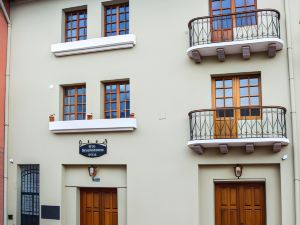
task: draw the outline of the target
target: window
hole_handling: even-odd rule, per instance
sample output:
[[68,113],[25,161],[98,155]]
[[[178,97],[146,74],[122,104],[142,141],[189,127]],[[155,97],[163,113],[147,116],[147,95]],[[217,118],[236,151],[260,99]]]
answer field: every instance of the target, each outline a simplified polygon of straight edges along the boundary
[[86,40],[87,38],[87,10],[78,10],[80,11],[66,12],[65,35],[65,41],[68,42],[82,40]]
[[23,165],[20,167],[21,171],[21,225],[39,225],[40,207],[40,199],[39,194],[40,190],[39,169],[39,165]]
[[[217,110],[217,117],[235,117],[237,113],[243,117],[260,116],[261,96],[261,91],[260,76],[254,75],[249,76],[245,76],[225,77],[213,79],[213,104],[215,108],[228,108],[230,109]],[[239,111],[235,112],[232,107],[240,107]]]
[[[256,0],[210,0],[211,16],[222,15],[234,13],[239,13],[248,11],[252,11],[257,9],[257,5]],[[232,24],[234,20],[236,27],[243,26],[248,26],[257,24],[257,20],[255,11],[252,13],[237,14],[236,16],[230,16],[215,18],[213,24],[213,26],[214,30],[219,29],[225,29],[232,28]]]
[[63,109],[63,119],[66,120],[83,120],[85,119],[86,111],[86,89],[85,85],[79,85],[75,86],[67,86],[63,87],[64,91],[63,104],[64,102]]
[[105,36],[109,36],[120,35],[129,34],[129,2],[124,4],[108,6],[105,6]]
[[129,118],[130,116],[130,89],[129,82],[127,81],[122,81],[124,82],[120,82],[106,83],[104,84],[105,88],[105,107],[104,111],[105,117],[106,119],[117,118]]

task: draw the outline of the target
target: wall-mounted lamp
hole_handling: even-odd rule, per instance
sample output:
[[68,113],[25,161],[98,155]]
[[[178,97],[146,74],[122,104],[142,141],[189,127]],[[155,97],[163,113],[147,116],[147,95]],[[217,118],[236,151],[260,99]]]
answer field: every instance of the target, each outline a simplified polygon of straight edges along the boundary
[[92,178],[93,181],[97,173],[96,168],[92,165],[88,167],[89,176]]
[[239,165],[234,166],[234,171],[235,175],[238,179],[242,176],[242,172],[243,168],[242,166],[238,164]]

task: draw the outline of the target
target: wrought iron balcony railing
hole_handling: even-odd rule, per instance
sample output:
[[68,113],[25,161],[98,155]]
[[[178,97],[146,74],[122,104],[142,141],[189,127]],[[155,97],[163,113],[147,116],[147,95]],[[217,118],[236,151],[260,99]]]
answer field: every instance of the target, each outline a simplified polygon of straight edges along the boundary
[[195,18],[190,21],[188,25],[189,29],[190,47],[198,45],[208,44],[222,42],[238,41],[247,40],[252,40],[266,38],[280,38],[280,14],[277,10],[271,9],[263,9],[259,10],[249,11],[221,15],[201,17]]
[[262,138],[286,138],[286,110],[284,107],[274,106],[257,106],[253,107],[237,107],[229,108],[207,109],[191,111],[189,114],[190,128],[190,141],[199,140],[224,139]]

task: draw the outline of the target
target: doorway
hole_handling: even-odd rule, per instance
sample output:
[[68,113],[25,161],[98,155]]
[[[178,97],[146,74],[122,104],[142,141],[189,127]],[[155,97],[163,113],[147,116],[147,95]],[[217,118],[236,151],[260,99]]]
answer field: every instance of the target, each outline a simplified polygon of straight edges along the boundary
[[101,188],[85,188],[80,190],[80,225],[118,225],[118,208],[117,193],[117,189],[113,188],[109,188],[105,189]]
[[265,182],[255,182],[251,183],[245,182],[240,182],[238,183],[215,183],[215,225],[266,225],[266,219],[265,186]]

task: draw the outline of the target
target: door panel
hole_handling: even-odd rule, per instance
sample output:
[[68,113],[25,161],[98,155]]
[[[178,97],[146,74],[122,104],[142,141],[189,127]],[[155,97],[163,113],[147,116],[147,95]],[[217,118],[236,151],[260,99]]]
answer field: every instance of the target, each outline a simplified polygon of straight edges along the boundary
[[265,212],[265,183],[218,183],[215,186],[215,225],[266,225]]
[[81,189],[81,225],[118,225],[118,216],[117,189]]
[[211,16],[214,16],[211,21],[211,32],[212,42],[216,42],[231,41],[233,40],[233,20],[232,16],[222,16],[224,15],[232,13],[232,4],[231,0],[211,0]]
[[237,138],[237,123],[236,112],[233,107],[236,106],[236,91],[235,85],[234,78],[230,77],[231,78],[217,78],[213,80],[213,105],[216,109],[214,116],[214,139],[220,139]]

